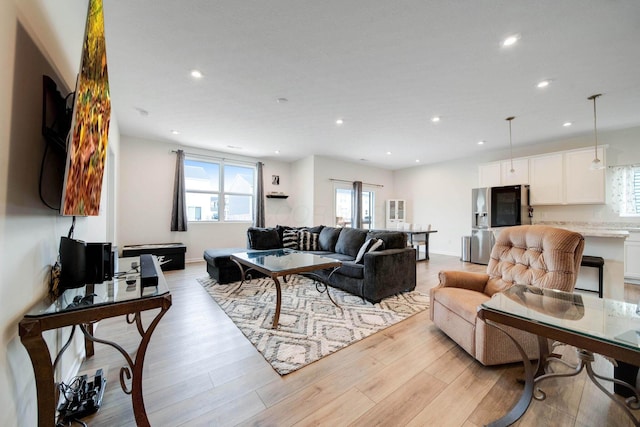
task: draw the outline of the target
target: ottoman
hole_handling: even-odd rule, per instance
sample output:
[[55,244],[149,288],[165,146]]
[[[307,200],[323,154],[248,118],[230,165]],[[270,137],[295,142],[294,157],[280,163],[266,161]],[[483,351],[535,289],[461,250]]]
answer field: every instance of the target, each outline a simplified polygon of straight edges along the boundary
[[207,271],[210,277],[214,279],[221,284],[225,284],[241,280],[241,275],[240,270],[237,264],[230,260],[230,255],[234,253],[244,252],[248,249],[245,248],[223,248],[219,249],[208,249],[204,251],[204,259],[207,264]]

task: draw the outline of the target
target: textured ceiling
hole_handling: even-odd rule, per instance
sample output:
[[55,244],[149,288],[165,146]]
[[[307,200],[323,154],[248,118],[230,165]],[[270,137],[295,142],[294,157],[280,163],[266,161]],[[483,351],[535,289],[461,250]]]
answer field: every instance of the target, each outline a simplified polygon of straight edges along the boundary
[[[593,105],[586,97],[598,92],[598,129],[603,130],[640,126],[640,2],[636,0],[518,0],[382,1],[376,0],[268,1],[140,0],[104,1],[109,73],[113,108],[122,134],[242,155],[291,161],[311,155],[322,155],[394,169],[441,161],[509,146],[507,116],[517,116],[512,124],[514,146],[565,138],[593,132]],[[516,32],[522,37],[514,47],[502,48],[499,41]],[[201,70],[205,77],[195,81],[189,74],[193,68]],[[544,78],[552,80],[548,88],[538,89],[535,85]],[[442,117],[436,125],[429,120],[435,115]],[[335,124],[337,118],[345,120],[341,127]],[[567,128],[561,125],[568,120],[574,125]]]

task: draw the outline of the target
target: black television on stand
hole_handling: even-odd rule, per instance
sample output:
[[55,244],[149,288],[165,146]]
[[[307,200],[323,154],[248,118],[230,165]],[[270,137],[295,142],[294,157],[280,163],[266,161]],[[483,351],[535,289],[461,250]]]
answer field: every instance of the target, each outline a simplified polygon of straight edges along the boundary
[[60,211],[61,207],[62,193],[67,155],[67,140],[71,125],[73,108],[73,92],[63,95],[56,82],[52,77],[43,74],[42,111],[42,118],[41,129],[45,142],[45,148],[40,168],[39,185],[39,195],[43,203],[51,209]]

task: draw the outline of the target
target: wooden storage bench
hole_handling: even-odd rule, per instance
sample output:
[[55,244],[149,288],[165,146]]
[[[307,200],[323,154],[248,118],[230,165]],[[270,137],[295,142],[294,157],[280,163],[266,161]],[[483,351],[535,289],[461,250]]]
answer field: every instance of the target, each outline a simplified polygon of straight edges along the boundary
[[122,254],[123,257],[129,257],[138,256],[142,254],[151,254],[157,256],[159,262],[163,271],[183,269],[185,268],[185,261],[186,245],[179,243],[164,243],[160,244],[150,244],[128,245],[124,246]]

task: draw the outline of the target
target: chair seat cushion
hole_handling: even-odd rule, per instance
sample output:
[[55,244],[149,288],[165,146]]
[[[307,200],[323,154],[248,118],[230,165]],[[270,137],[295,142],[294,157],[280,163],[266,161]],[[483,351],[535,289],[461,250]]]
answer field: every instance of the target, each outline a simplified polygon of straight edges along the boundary
[[432,297],[449,310],[457,314],[472,325],[476,325],[477,311],[479,306],[490,299],[490,297],[482,293],[459,288],[449,287],[435,288]]

